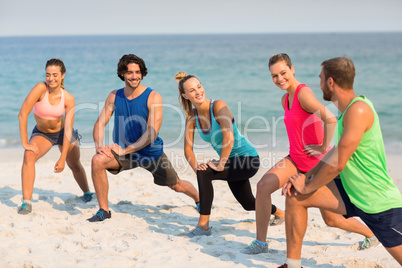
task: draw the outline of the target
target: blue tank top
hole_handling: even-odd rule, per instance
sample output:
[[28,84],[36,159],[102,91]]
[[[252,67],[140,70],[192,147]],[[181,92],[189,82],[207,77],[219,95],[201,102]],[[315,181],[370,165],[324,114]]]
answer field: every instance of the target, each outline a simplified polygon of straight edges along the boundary
[[[118,144],[123,148],[125,148],[139,139],[147,129],[147,125],[149,110],[148,112],[147,102],[152,89],[148,87],[141,95],[131,100],[127,99],[124,93],[124,88],[117,90],[114,103],[115,107],[114,116],[113,141]],[[150,162],[160,157],[163,153],[163,141],[158,135],[155,141],[154,141],[142,149],[131,154],[132,159],[138,162]]]
[[[200,135],[203,140],[210,143],[216,152],[220,155],[221,152],[223,136],[220,124],[217,122],[213,113],[213,104],[214,100],[211,100],[210,113],[209,113],[211,125],[209,130],[205,131],[201,128],[197,111],[195,111],[196,124]],[[237,156],[258,156],[258,153],[248,140],[242,135],[240,133],[235,122],[232,120],[233,126],[234,142],[232,150],[229,157],[230,158]]]

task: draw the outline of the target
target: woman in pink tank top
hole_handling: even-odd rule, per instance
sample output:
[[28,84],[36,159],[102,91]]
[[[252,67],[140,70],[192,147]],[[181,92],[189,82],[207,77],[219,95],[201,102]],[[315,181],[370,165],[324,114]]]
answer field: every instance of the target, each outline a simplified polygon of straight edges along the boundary
[[[46,82],[39,83],[32,88],[22,105],[19,115],[19,125],[21,141],[25,150],[22,168],[22,185],[23,203],[18,212],[20,214],[29,214],[32,210],[31,200],[32,196],[35,177],[35,164],[37,160],[43,156],[51,149],[53,145],[58,145],[61,155],[54,167],[54,172],[59,173],[63,171],[66,162],[72,171],[73,175],[79,186],[84,193],[83,198],[86,202],[90,201],[93,194],[89,192],[89,188],[85,171],[80,161],[79,141],[77,131],[73,129],[75,101],[73,96],[64,89],[63,83],[66,70],[63,62],[59,59],[50,59],[46,65]],[[27,126],[28,116],[33,109],[36,125],[28,142]]]
[[[265,174],[257,184],[256,205],[256,230],[257,228],[256,240],[241,252],[252,254],[257,254],[263,252],[267,252],[268,243],[266,242],[270,217],[271,203],[271,194],[283,186],[292,175],[302,172],[307,172],[315,166],[330,148],[330,143],[335,131],[337,121],[334,115],[322,104],[316,99],[312,90],[307,86],[297,81],[295,77],[295,70],[288,55],[284,53],[272,55],[269,61],[269,68],[274,84],[282,90],[286,91],[282,98],[282,105],[285,112],[284,117],[284,121],[287,130],[290,146],[289,155],[277,163],[268,171]],[[327,211],[321,210],[322,217],[328,226],[340,228],[352,232],[361,234],[369,238],[375,236],[368,227],[353,218],[346,219],[341,215]]]

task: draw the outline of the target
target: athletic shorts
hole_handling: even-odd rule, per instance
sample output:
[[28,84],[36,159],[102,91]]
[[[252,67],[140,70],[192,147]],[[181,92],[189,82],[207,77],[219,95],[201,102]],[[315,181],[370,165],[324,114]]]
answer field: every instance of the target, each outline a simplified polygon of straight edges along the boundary
[[[32,132],[30,139],[31,139],[35,136],[41,136],[45,138],[52,143],[53,147],[55,145],[63,145],[64,132],[64,128],[58,132],[52,133],[45,133],[38,130],[36,126],[35,126]],[[74,143],[75,141],[80,139],[77,130],[73,129],[70,143]]]
[[384,247],[391,248],[397,246],[402,245],[402,208],[396,208],[390,209],[380,213],[372,214],[366,213],[355,206],[350,200],[342,185],[341,179],[334,179],[341,196],[346,207],[347,215],[343,215],[347,218],[351,217],[356,216],[360,217],[363,221],[372,231]]
[[115,175],[119,173],[124,170],[128,170],[133,169],[139,167],[143,168],[151,172],[154,178],[154,183],[161,186],[174,186],[177,182],[177,174],[174,169],[164,152],[158,159],[150,162],[139,162],[132,159],[130,154],[119,156],[113,151],[111,152],[119,164],[120,168],[116,170],[110,169],[106,169],[111,173]]

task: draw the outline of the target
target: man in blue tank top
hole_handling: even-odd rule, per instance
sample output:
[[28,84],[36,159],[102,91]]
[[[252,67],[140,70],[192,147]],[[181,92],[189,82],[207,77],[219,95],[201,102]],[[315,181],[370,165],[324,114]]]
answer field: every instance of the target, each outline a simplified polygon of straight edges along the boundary
[[[154,178],[154,183],[161,186],[167,186],[176,191],[184,193],[199,203],[199,196],[197,191],[191,183],[187,181],[180,180],[163,150],[163,140],[157,135],[162,124],[163,112],[163,103],[160,94],[141,84],[142,79],[147,75],[147,69],[143,60],[135,55],[129,54],[122,57],[118,64],[117,73],[120,79],[125,82],[125,87],[111,92],[107,98],[104,106],[94,126],[93,136],[96,148],[96,153],[92,159],[92,178],[100,208],[94,216],[87,220],[91,222],[101,221],[111,217],[108,202],[108,181],[106,170],[113,174],[117,174],[124,170],[141,167],[151,172]],[[113,145],[103,145],[104,129],[114,113]]]

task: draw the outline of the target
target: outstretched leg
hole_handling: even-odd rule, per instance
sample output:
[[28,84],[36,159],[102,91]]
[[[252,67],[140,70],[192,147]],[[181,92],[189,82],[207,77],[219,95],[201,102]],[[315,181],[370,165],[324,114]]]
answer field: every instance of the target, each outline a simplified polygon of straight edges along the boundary
[[174,185],[173,186],[169,186],[171,189],[177,192],[183,193],[185,194],[194,200],[196,203],[199,202],[199,195],[196,189],[195,188],[189,181],[181,180],[178,177],[177,179],[177,183]]
[[366,238],[370,238],[374,236],[374,233],[365,225],[361,223],[361,222],[354,218],[346,218],[339,214],[334,213],[327,210],[321,209],[320,210],[321,214],[326,224],[331,227],[335,227],[351,232],[360,234],[366,237]]
[[[80,155],[79,142],[78,140],[74,142],[76,143],[70,143],[68,151],[66,161],[68,166],[71,170],[75,179],[78,184],[80,188],[84,193],[89,191],[88,181],[87,178],[86,173],[80,161]],[[59,149],[62,150],[62,146],[59,145]]]

